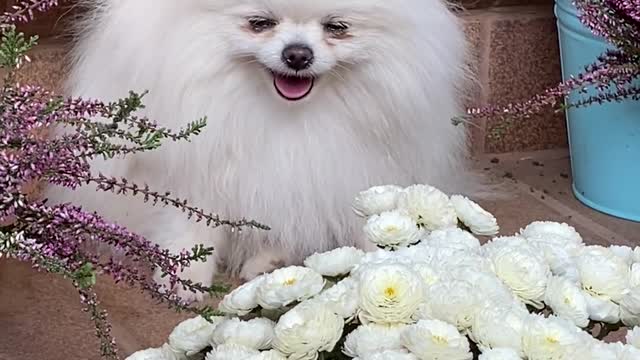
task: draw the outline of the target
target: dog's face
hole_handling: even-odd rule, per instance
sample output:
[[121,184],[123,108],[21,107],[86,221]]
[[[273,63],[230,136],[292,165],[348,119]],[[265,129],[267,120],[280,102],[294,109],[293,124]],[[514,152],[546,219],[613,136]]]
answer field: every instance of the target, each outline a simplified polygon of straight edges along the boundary
[[317,83],[328,81],[342,81],[344,72],[366,61],[377,51],[382,51],[383,36],[388,38],[403,25],[399,16],[394,16],[395,11],[388,1],[372,0],[308,0],[248,0],[218,1],[216,11],[222,11],[230,25],[226,32],[230,54],[241,63],[255,64],[256,78],[272,82],[274,91],[284,99],[291,102],[301,100],[312,94]]

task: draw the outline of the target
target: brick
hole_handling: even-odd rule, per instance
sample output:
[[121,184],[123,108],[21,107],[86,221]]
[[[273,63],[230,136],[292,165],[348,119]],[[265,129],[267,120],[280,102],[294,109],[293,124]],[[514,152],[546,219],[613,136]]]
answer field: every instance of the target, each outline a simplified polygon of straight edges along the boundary
[[[523,101],[551,86],[561,81],[560,61],[556,23],[552,11],[545,8],[513,8],[513,10],[496,12],[495,17],[490,26],[489,45],[489,69],[487,86],[488,90],[488,103],[493,104],[502,104]],[[489,119],[487,123],[487,137],[485,141],[485,152],[495,153],[537,150],[562,147],[566,147],[567,140],[565,118],[560,114],[539,114],[528,119],[518,120],[497,138],[490,137],[492,130],[505,124],[499,120]]]

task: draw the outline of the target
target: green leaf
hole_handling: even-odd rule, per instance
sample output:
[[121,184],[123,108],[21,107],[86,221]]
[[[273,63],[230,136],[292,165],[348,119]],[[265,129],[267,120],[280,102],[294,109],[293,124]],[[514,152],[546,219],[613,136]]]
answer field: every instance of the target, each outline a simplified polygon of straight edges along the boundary
[[81,289],[87,289],[93,287],[96,283],[96,271],[91,263],[85,263],[80,269],[76,270],[73,274],[73,278]]

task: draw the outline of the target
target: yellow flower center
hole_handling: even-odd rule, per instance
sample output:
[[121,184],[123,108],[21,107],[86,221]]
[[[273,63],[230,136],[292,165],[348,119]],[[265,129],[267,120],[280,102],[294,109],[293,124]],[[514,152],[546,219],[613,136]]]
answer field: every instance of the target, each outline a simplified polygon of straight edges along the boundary
[[396,232],[398,229],[398,227],[394,225],[390,225],[385,228],[385,232],[391,233],[392,232]]
[[390,298],[392,299],[396,297],[397,293],[396,289],[394,287],[390,286],[384,290],[385,297]]
[[555,345],[559,343],[559,341],[555,338],[551,336],[547,336],[545,339],[547,343],[552,344],[550,345]]
[[284,283],[285,286],[290,286],[294,285],[297,281],[295,278],[292,278],[285,280]]
[[446,345],[448,344],[448,340],[445,337],[437,335],[432,335],[432,342],[441,345]]
[[564,299],[564,303],[568,305],[571,304],[571,299],[569,297],[565,297]]

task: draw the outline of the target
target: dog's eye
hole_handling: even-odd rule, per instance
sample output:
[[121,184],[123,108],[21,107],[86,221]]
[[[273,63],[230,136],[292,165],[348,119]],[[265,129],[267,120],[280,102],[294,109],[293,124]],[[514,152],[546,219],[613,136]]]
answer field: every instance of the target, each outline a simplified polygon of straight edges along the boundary
[[333,22],[329,22],[324,24],[324,28],[327,33],[334,37],[339,38],[345,37],[348,33],[350,26],[348,23],[341,21],[337,21]]
[[252,31],[256,33],[260,33],[273,28],[277,26],[278,22],[272,19],[261,17],[252,17],[247,20],[250,27]]

